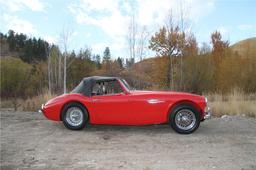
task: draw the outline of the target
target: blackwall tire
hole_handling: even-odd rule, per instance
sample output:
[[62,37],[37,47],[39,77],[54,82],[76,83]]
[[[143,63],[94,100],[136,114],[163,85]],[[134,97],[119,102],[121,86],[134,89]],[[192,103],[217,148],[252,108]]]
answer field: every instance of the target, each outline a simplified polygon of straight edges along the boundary
[[170,115],[170,119],[169,122],[171,126],[177,133],[184,134],[190,134],[194,132],[199,127],[200,123],[200,113],[192,106],[188,104],[182,104],[177,106],[171,111]]
[[84,128],[87,124],[88,120],[88,113],[84,106],[78,103],[70,103],[66,105],[65,105],[62,111],[61,118],[63,123],[65,127],[71,130],[80,130]]

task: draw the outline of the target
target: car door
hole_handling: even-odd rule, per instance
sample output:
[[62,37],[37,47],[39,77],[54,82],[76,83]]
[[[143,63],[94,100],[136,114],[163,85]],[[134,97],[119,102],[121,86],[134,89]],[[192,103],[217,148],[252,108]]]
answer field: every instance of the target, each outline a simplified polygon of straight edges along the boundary
[[[129,98],[128,96],[129,94],[124,93],[121,87],[119,82],[115,79],[114,82],[105,82],[109,84],[113,83],[116,87],[117,85],[119,89],[120,90],[109,92],[104,92],[110,89],[105,89],[105,91],[104,90],[105,86],[103,82],[99,82],[96,86],[99,86],[99,91],[102,91],[100,92],[94,92],[95,95],[91,97],[92,101],[92,106],[93,114],[94,114],[96,118],[94,121],[95,124],[111,124],[115,125],[122,124],[129,124],[129,120],[131,119],[131,112],[130,103],[128,99]],[[111,88],[110,91],[113,90]]]
[[166,108],[168,108],[168,103],[163,98],[149,95],[145,95],[141,94],[143,95],[131,95],[131,99],[130,97],[131,102],[131,106],[132,110],[131,111],[134,118],[134,124],[142,125],[149,124],[157,124],[162,123],[166,121]]

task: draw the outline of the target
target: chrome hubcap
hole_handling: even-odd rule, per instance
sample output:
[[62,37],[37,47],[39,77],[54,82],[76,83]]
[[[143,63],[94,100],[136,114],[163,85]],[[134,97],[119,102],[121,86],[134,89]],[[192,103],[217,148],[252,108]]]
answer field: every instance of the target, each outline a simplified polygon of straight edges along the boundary
[[186,109],[184,109],[180,110],[176,115],[175,118],[175,122],[178,128],[182,129],[183,130],[187,130],[191,129],[195,126],[196,122],[196,118],[194,113],[190,110]]
[[70,125],[74,126],[78,126],[82,124],[83,120],[83,113],[81,109],[77,107],[72,107],[68,109],[66,115],[66,120]]

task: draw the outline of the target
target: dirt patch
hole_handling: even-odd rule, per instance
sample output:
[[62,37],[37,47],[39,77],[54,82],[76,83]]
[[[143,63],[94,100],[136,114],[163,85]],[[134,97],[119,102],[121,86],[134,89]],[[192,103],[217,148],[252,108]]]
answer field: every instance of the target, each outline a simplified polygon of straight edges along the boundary
[[38,113],[5,111],[1,110],[1,169],[103,169],[143,169],[147,170],[154,169],[232,169],[256,170],[256,119],[236,116],[230,116],[223,118],[214,118],[208,121],[203,122],[195,133],[188,135],[181,135],[176,133],[167,125],[159,125],[135,127],[135,126],[89,126],[85,129],[81,131],[71,131],[65,128],[61,122],[53,122],[48,120],[42,115]]

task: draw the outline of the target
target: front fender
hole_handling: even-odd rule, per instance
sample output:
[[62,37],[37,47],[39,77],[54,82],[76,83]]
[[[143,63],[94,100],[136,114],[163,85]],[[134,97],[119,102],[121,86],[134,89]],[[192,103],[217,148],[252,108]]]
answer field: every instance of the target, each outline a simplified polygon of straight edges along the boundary
[[170,119],[170,115],[174,109],[178,106],[182,104],[187,104],[193,106],[200,114],[200,119],[202,120],[204,116],[204,113],[201,105],[198,103],[191,100],[179,100],[181,101],[176,101],[176,102],[169,105],[167,113],[167,118],[168,122]]

